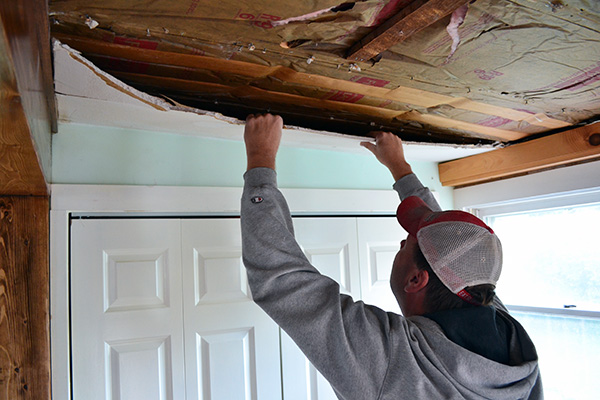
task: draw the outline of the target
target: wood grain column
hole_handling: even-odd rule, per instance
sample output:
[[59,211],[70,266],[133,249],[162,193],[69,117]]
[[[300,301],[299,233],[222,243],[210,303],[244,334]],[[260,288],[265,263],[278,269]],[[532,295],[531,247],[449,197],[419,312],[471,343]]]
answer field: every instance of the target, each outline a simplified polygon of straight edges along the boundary
[[0,196],[0,400],[39,400],[50,399],[49,287],[49,197],[15,196]]

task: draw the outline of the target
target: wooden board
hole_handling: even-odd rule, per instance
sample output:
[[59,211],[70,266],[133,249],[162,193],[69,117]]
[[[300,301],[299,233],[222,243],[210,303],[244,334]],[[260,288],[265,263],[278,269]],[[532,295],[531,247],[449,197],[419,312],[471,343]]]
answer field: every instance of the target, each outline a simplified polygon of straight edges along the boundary
[[443,186],[466,186],[525,174],[552,168],[600,159],[600,123],[594,123],[586,126],[500,149],[485,153],[439,164],[439,176]]
[[49,199],[45,197],[0,196],[0,400],[39,400],[50,399],[50,354],[49,331]]
[[415,0],[393,17],[386,21],[372,32],[351,47],[346,58],[355,61],[363,61],[368,60],[378,55],[392,46],[405,40],[412,35],[450,14],[469,1],[463,0]]
[[47,3],[37,0],[28,0],[24,2],[0,2],[0,194],[23,195],[48,195],[45,173],[50,175],[50,146],[51,126],[56,124],[49,37],[49,32],[42,27],[47,27]]
[[48,195],[48,187],[41,169],[28,127],[27,119],[20,101],[22,99],[15,92],[11,93],[3,90],[0,94],[0,195]]
[[[16,76],[27,112],[31,120],[40,119],[50,125],[52,132],[57,132],[57,122],[58,112],[54,92],[53,71],[48,13],[48,1],[40,0],[21,0],[17,1],[0,1],[0,25],[6,37]],[[5,61],[6,51],[0,52],[0,63]]]

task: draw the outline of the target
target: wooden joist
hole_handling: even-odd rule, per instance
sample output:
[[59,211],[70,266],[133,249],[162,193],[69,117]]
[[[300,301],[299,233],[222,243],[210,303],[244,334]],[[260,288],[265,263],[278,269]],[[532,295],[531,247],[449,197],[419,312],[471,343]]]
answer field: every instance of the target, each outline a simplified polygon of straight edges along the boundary
[[466,186],[526,174],[552,168],[600,159],[600,123],[596,123],[549,136],[481,154],[439,164],[439,172],[440,180],[444,186]]
[[386,21],[358,42],[353,45],[348,52],[346,58],[353,61],[365,61],[375,57],[392,46],[405,40],[412,35],[450,14],[460,7],[468,3],[466,0],[415,0],[393,17]]

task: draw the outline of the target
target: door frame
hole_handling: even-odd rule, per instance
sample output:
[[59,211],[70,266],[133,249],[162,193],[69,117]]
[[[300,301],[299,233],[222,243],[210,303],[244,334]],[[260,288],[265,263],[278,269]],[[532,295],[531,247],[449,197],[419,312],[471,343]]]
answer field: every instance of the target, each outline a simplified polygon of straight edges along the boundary
[[[51,190],[50,233],[50,310],[52,399],[71,400],[70,301],[69,295],[70,257],[70,222],[72,217],[101,216],[136,217],[239,216],[242,187],[180,187],[158,186],[92,185],[53,184]],[[318,189],[291,189],[281,189],[293,215],[329,216],[336,215],[358,216],[388,215],[393,214],[399,202],[398,195],[392,190]]]

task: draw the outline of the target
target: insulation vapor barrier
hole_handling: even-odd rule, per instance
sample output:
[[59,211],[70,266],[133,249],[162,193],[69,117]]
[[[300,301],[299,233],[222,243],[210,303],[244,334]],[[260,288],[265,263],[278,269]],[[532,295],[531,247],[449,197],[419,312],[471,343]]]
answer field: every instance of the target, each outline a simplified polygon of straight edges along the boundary
[[334,1],[291,2],[270,0],[240,1],[163,0],[127,2],[117,1],[64,0],[50,2],[53,35],[76,49],[102,69],[135,87],[193,106],[207,106],[215,103],[240,105],[249,108],[274,104],[273,111],[295,113],[299,109],[320,120],[345,121],[396,131],[413,131],[425,141],[431,140],[461,143],[465,141],[509,142],[567,128],[594,118],[600,113],[600,3],[591,1],[476,0],[391,47],[372,60],[352,62],[345,58],[349,48],[409,4],[408,0],[373,0],[342,3]]

